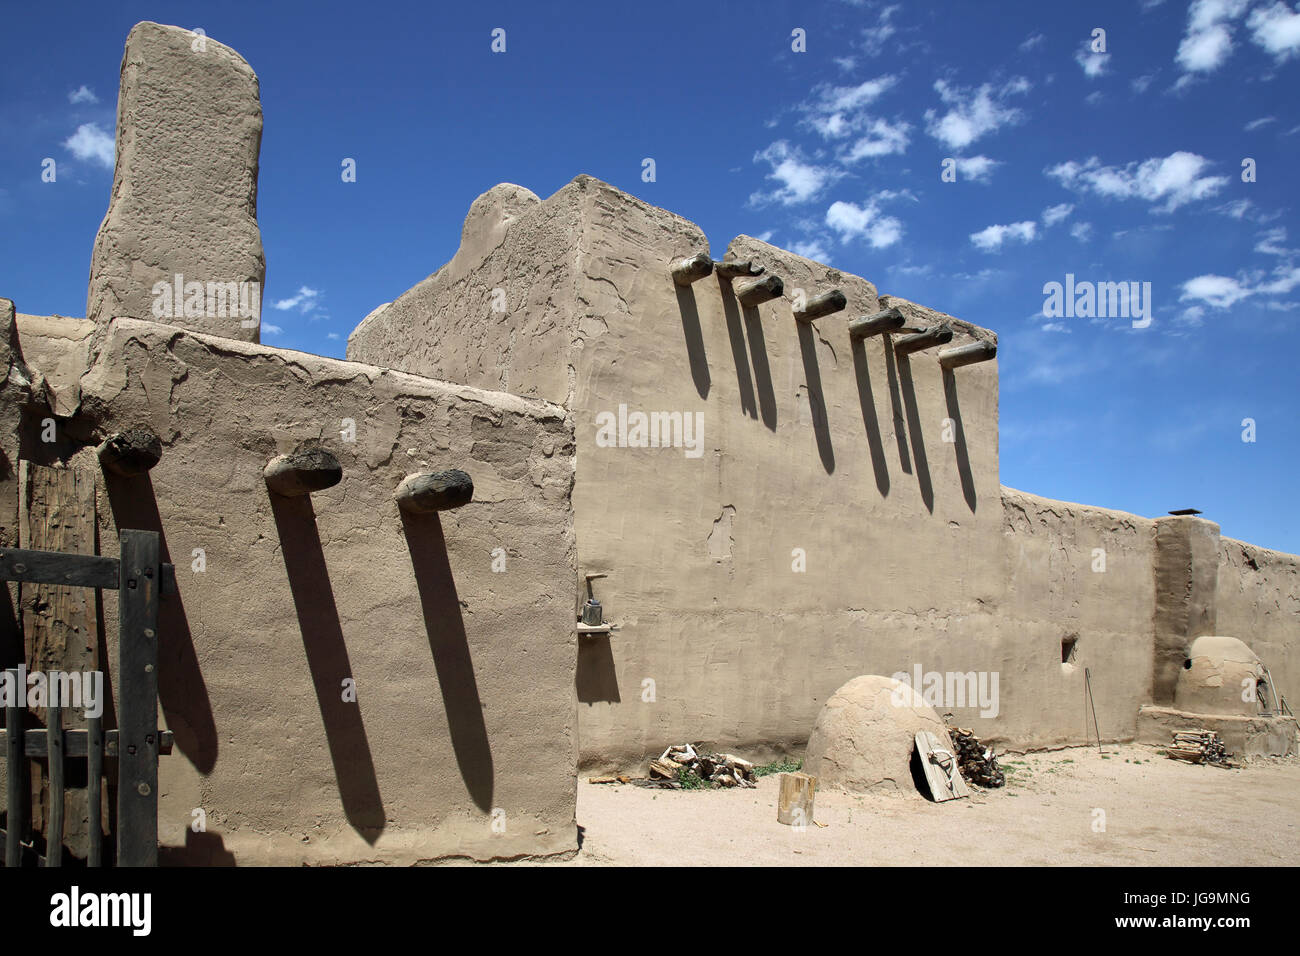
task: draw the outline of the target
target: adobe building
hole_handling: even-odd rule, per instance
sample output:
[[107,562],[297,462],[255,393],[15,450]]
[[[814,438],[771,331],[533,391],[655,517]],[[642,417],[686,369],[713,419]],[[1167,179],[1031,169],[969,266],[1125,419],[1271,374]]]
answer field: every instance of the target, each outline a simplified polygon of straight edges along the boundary
[[[716,257],[697,225],[584,175],[545,199],[503,183],[472,203],[456,256],[428,279],[369,314],[350,336],[346,362],[264,346],[242,301],[266,273],[255,215],[261,113],[255,73],[234,50],[179,28],[141,22],[128,36],[119,98],[117,163],[108,212],[93,248],[86,319],[24,315],[0,299],[8,375],[0,387],[0,545],[115,554],[119,529],[160,531],[178,590],[161,603],[160,718],[175,746],[160,762],[159,838],[168,863],[418,863],[457,857],[485,860],[576,851],[576,782],[580,769],[633,769],[671,743],[702,741],[754,756],[801,751],[828,696],[857,675],[920,672],[995,677],[994,699],[944,707],[985,738],[1025,749],[1085,742],[1085,668],[1103,740],[1135,740],[1140,710],[1206,699],[1179,683],[1198,637],[1232,635],[1269,669],[1278,695],[1300,701],[1300,559],[1221,537],[1215,523],[1191,515],[1148,518],[1036,497],[1000,485],[995,332],[879,291],[872,283],[743,235]],[[6,668],[53,646],[63,660],[107,669],[116,659],[116,595],[108,590],[51,644],[28,585],[10,585],[0,622]],[[96,531],[70,543],[41,522],[66,478]],[[154,466],[125,477],[107,466],[106,446],[156,436]],[[472,493],[421,511],[411,505],[453,470],[472,479]],[[1295,750],[1295,720],[1255,711],[1267,752]],[[579,626],[579,610],[594,596],[609,627]]]

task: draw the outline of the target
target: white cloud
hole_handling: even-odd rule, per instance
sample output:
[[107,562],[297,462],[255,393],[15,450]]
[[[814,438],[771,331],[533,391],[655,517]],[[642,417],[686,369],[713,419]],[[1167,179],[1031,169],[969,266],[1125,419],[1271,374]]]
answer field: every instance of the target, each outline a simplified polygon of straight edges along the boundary
[[1271,116],[1267,116],[1256,119],[1245,124],[1244,130],[1248,132],[1253,131],[1275,121],[1277,117]]
[[1244,12],[1249,0],[1194,0],[1189,9],[1187,28],[1176,55],[1176,62],[1188,73],[1209,72],[1217,69],[1228,57],[1232,50],[1231,29],[1229,24]]
[[987,83],[976,89],[955,87],[942,80],[935,81],[934,88],[948,109],[942,116],[934,109],[925,112],[928,134],[953,149],[963,149],[985,135],[1007,125],[1019,122],[1023,115],[1020,110],[1007,104],[1009,97],[1027,92],[1032,86],[1024,77],[1016,77],[997,89]]
[[1214,207],[1214,211],[1219,212],[1234,219],[1240,220],[1244,218],[1253,205],[1250,199],[1239,199]]
[[285,311],[297,308],[302,313],[311,312],[317,305],[320,292],[303,285],[295,296],[272,303],[272,307],[277,310]]
[[1019,45],[1019,49],[1023,51],[1028,51],[1042,44],[1046,38],[1044,34],[1040,33],[1034,33],[1029,36]]
[[1154,80],[1154,74],[1145,74],[1132,80],[1130,84],[1132,89],[1139,94],[1145,92]]
[[982,251],[993,252],[999,251],[1005,242],[1012,241],[1024,243],[1035,241],[1039,236],[1036,223],[1031,220],[1004,225],[991,225],[979,232],[970,234],[970,241]]
[[1087,242],[1091,237],[1093,229],[1092,224],[1087,222],[1075,222],[1070,229],[1070,236],[1080,242]]
[[981,183],[987,183],[991,181],[992,172],[1001,162],[983,155],[979,155],[971,157],[956,157],[956,163],[958,179]]
[[1190,300],[1203,302],[1216,309],[1226,309],[1253,293],[1246,288],[1235,278],[1211,274],[1196,277],[1183,283],[1180,301]]
[[1283,225],[1269,230],[1262,234],[1253,251],[1269,255],[1284,256],[1300,255],[1300,250],[1286,248],[1283,244],[1287,239],[1287,230]]
[[898,3],[884,7],[881,11],[875,24],[862,30],[862,47],[868,56],[877,56],[884,50],[886,42],[895,35],[897,29],[891,22],[892,18],[902,8]]
[[1279,0],[1271,5],[1254,8],[1247,20],[1247,26],[1251,29],[1253,41],[1281,62],[1300,53],[1300,5],[1293,11],[1285,3]]
[[873,103],[897,83],[897,78],[891,74],[865,81],[855,86],[827,87],[821,91],[821,108],[823,112],[835,112],[860,109]]
[[1052,226],[1066,219],[1072,212],[1074,208],[1073,204],[1063,203],[1046,208],[1041,215],[1042,220],[1045,226]]
[[886,248],[898,242],[903,232],[903,224],[895,216],[883,215],[876,197],[872,197],[862,207],[850,202],[836,201],[828,208],[825,219],[826,225],[839,234],[841,242],[864,236],[873,248]]
[[79,126],[74,134],[61,144],[73,153],[76,159],[93,161],[109,169],[114,168],[115,158],[115,147],[113,135],[103,130],[96,123],[87,123]]
[[785,205],[793,205],[813,199],[831,182],[838,178],[841,174],[830,168],[805,161],[798,147],[791,147],[787,141],[780,140],[754,155],[754,162],[765,161],[773,168],[766,178],[775,180],[780,184],[779,188],[769,193],[755,192],[750,198],[750,203],[759,204],[775,201]]
[[848,149],[842,152],[839,158],[845,162],[852,162],[865,158],[870,158],[904,152],[909,142],[910,124],[903,121],[892,124],[882,119],[873,119],[867,129],[867,135],[860,138]]
[[1092,41],[1086,39],[1075,55],[1075,59],[1088,78],[1097,78],[1106,72],[1110,54],[1103,52],[1094,52],[1091,48]]
[[1046,170],[1046,174],[1072,189],[1091,192],[1109,198],[1139,198],[1159,205],[1157,211],[1170,212],[1187,203],[1205,198],[1216,193],[1228,183],[1228,177],[1202,175],[1210,164],[1208,160],[1194,153],[1179,151],[1163,158],[1153,158],[1124,166],[1102,166],[1099,159],[1094,156],[1082,163],[1068,161]]
[[1185,308],[1176,321],[1180,324],[1194,327],[1198,327],[1204,324],[1205,309],[1199,305],[1193,305]]
[[1275,277],[1272,281],[1261,284],[1254,289],[1255,293],[1266,295],[1286,295],[1300,285],[1300,266],[1286,265],[1275,270]]
[[97,104],[99,101],[98,97],[84,84],[76,90],[69,93],[68,96],[69,103],[76,105],[82,103]]
[[1043,324],[1040,328],[1041,331],[1051,333],[1058,333],[1071,334],[1071,330],[1067,327],[1065,323],[1053,322]]
[[260,325],[260,330],[263,334],[278,335],[283,334],[283,329],[280,327],[270,323],[262,322]]

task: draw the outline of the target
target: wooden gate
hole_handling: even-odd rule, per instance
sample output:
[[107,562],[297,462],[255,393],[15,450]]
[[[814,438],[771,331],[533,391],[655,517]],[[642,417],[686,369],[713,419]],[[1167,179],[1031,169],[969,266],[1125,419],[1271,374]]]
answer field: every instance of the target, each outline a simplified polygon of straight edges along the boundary
[[[32,859],[44,866],[62,865],[66,758],[86,759],[90,836],[87,852],[88,866],[103,866],[102,795],[105,757],[117,759],[116,866],[156,866],[158,856],[157,795],[158,755],[171,752],[172,734],[157,729],[158,681],[158,618],[160,595],[174,591],[174,568],[160,561],[160,537],[155,531],[121,530],[119,558],[34,550],[0,548],[0,580],[119,591],[118,730],[103,730],[102,715],[88,719],[85,729],[64,729],[62,702],[53,699],[46,709],[46,728],[25,728],[27,688],[20,669],[11,670],[11,695],[5,710],[5,727],[0,733],[5,746],[7,777],[7,813],[4,834],[6,867],[20,866]],[[50,788],[50,805],[46,829],[46,855],[36,856],[33,841],[22,839],[30,829],[26,806],[29,793],[27,777],[28,757],[47,758]]]

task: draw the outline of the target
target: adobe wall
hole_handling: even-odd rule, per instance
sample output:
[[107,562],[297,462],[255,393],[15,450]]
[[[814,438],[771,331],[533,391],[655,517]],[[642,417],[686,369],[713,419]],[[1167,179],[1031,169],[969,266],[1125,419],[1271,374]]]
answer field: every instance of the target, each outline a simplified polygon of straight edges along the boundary
[[[1102,738],[1132,739],[1140,706],[1156,698],[1157,631],[1171,660],[1213,620],[1214,594],[1204,543],[1217,540],[1217,527],[1200,519],[1152,519],[1040,498],[998,484],[997,365],[991,361],[943,373],[932,349],[899,360],[888,336],[850,344],[847,319],[896,305],[916,328],[945,320],[957,331],[952,345],[996,340],[992,332],[878,292],[870,283],[745,236],[734,240],[726,254],[750,259],[785,280],[785,297],[747,309],[716,274],[679,289],[668,274],[671,260],[709,249],[696,225],[584,175],[543,201],[520,203],[516,186],[500,186],[476,200],[453,262],[394,302],[371,313],[349,340],[349,356],[481,385],[509,380],[511,389],[568,402],[574,413],[579,458],[574,493],[579,572],[608,575],[592,585],[619,631],[578,645],[581,762],[591,768],[631,767],[673,741],[700,740],[761,751],[800,748],[825,698],[854,675],[914,670],[997,672],[1000,713],[983,719],[976,708],[947,707],[989,739],[1029,747],[1083,742],[1095,734],[1084,708],[1084,668],[1089,670]],[[605,447],[601,415],[626,411],[702,413],[705,437],[697,458],[679,448]],[[847,309],[803,326],[791,314],[796,289],[811,297],[836,287],[846,293]],[[509,313],[491,312],[486,301],[494,288],[507,292]],[[1077,638],[1072,660],[1062,662],[1062,641]],[[520,343],[532,336],[532,354],[520,362]],[[575,606],[586,593],[575,581]]]
[[1259,547],[1230,538],[1220,538],[1217,589],[1218,632],[1237,637],[1247,644],[1270,669],[1280,694],[1286,698],[1293,711],[1300,711],[1300,557]]
[[[176,736],[175,752],[161,758],[159,818],[162,862],[191,864],[410,863],[456,855],[481,859],[576,850],[572,603],[574,549],[570,495],[573,467],[572,423],[558,405],[121,318],[110,325],[92,369],[80,379],[77,415],[60,421],[57,446],[25,440],[26,456],[99,472],[92,442],[110,432],[143,423],[163,438],[163,458],[145,478],[100,477],[101,554],[116,554],[118,526],[159,530],[177,571],[179,594],[163,600],[160,717]],[[271,497],[261,474],[269,458],[318,441],[342,463],[343,482],[306,498]],[[392,493],[405,474],[462,467],[476,484],[472,504],[437,515],[402,518]],[[23,317],[17,325],[30,354],[54,358],[76,338],[52,336],[49,322]],[[117,660],[115,591],[103,593],[109,662]],[[206,812],[207,833],[189,831],[196,807]],[[343,700],[343,679],[355,680],[356,703]],[[496,548],[505,548],[505,571],[491,570]],[[343,440],[344,418],[355,422],[355,442]],[[195,570],[195,549],[203,549],[204,570]]]
[[[879,298],[873,285],[744,236],[730,250],[760,263],[809,295],[840,287],[849,308],[801,330],[792,317],[789,298],[745,309],[715,276],[678,292],[666,268],[672,258],[708,248],[699,227],[588,177],[580,177],[515,222],[530,237],[540,223],[576,207],[579,227],[568,226],[563,248],[578,250],[576,262],[558,252],[547,260],[554,272],[511,270],[502,254],[486,257],[482,281],[461,279],[474,254],[464,244],[451,264],[358,328],[349,341],[349,358],[372,358],[425,374],[454,377],[504,351],[514,328],[560,325],[555,362],[523,380],[512,370],[511,388],[557,396],[552,370],[570,368],[579,460],[574,496],[580,572],[608,574],[593,586],[619,630],[609,638],[584,638],[579,648],[577,679],[584,765],[627,766],[672,740],[703,739],[739,744],[802,745],[824,700],[853,675],[911,669],[988,668],[986,643],[1001,590],[1001,499],[997,465],[996,366],[992,362],[957,370],[946,383],[932,351],[897,362],[878,337],[851,349],[845,320],[897,304],[918,326],[945,318],[958,330],[953,345],[994,337],[989,332],[900,300]],[[597,444],[597,416],[627,409],[704,414],[704,443],[700,457],[687,457],[682,448],[605,448]],[[523,309],[466,324],[450,291],[455,285],[484,290],[500,283]],[[548,290],[573,286],[573,312]],[[541,247],[523,237],[514,248],[535,256]],[[942,440],[946,418],[953,418],[955,443]],[[420,345],[395,352],[401,337]],[[801,548],[807,571],[794,570]],[[540,314],[525,303],[544,301]]]
[[[1031,726],[1014,727],[1007,736],[1016,742],[1034,746],[1049,746],[1095,739],[1091,709],[1086,706],[1085,670],[1090,671],[1093,707],[1102,740],[1122,740],[1134,737],[1138,708],[1152,700],[1153,661],[1152,624],[1155,606],[1156,521],[1126,513],[1044,498],[1003,487],[1005,594],[1000,629],[1030,652],[1023,659],[1007,661],[1013,676],[1004,678],[1007,713],[1018,714],[1017,696],[1026,690],[1037,703]],[[1072,653],[1062,644],[1073,639]]]

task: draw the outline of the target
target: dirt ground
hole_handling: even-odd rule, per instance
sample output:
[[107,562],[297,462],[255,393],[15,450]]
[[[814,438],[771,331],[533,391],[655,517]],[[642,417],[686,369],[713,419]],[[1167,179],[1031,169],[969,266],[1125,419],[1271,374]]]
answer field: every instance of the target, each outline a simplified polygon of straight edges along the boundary
[[1232,770],[1185,764],[1159,755],[1154,747],[1108,744],[1103,758],[1094,746],[1002,758],[1009,782],[1004,789],[974,792],[972,798],[934,805],[919,796],[816,794],[814,824],[801,832],[776,822],[777,777],[763,777],[755,790],[672,791],[579,782],[577,815],[583,846],[575,858],[546,865],[830,865],[987,865],[1292,866],[1300,864],[1300,758],[1266,758]]

